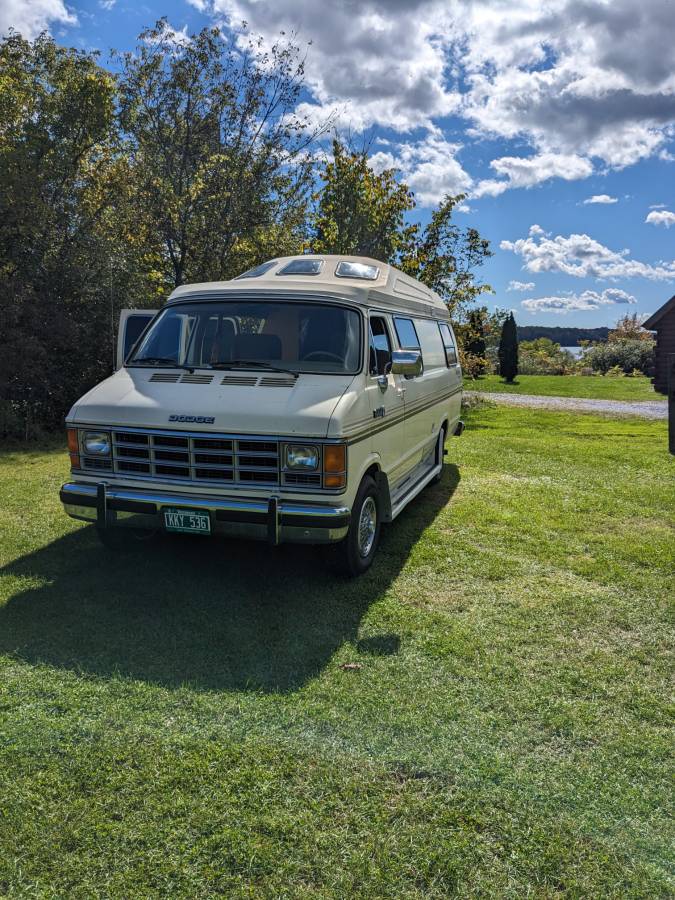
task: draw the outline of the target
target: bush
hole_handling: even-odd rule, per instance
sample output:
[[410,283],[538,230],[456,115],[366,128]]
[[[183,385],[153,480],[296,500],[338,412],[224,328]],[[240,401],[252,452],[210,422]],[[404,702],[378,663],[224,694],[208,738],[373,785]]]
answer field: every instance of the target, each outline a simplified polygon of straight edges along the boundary
[[631,374],[637,369],[641,374],[650,375],[653,367],[654,345],[654,340],[634,339],[616,340],[595,344],[590,347],[584,356],[584,364],[589,365],[596,371],[606,374],[612,369],[618,367],[621,373]]
[[560,375],[567,374],[574,369],[575,360],[572,354],[561,349],[560,345],[547,338],[541,338],[530,341],[522,341],[519,345],[519,370],[521,374],[532,375]]

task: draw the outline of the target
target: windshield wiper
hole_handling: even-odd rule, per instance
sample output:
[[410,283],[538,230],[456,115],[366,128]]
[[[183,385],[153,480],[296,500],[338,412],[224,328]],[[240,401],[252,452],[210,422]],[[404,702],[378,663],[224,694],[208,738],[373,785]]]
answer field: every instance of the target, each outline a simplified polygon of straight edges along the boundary
[[238,360],[214,362],[210,368],[225,370],[239,368],[264,368],[271,371],[288,374],[295,378],[299,376],[298,372],[286,368],[280,367],[264,361],[258,360],[254,360],[236,359]]
[[128,365],[144,364],[150,366],[157,366],[164,367],[168,366],[186,370],[191,373],[194,372],[194,367],[179,363],[172,358],[164,357],[143,357],[132,359]]

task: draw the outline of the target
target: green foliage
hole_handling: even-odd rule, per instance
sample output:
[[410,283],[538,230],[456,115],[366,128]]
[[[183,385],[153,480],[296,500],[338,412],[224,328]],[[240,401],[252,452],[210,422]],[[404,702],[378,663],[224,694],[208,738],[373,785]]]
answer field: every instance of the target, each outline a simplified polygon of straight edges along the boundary
[[518,367],[519,373],[533,375],[563,375],[572,372],[575,367],[575,360],[573,355],[567,351],[561,349],[560,345],[547,338],[543,337],[530,341],[520,341],[518,347]]
[[321,174],[323,185],[314,195],[315,209],[311,223],[312,229],[311,248],[314,253],[330,253],[367,256],[378,260],[389,261],[397,259],[406,249],[414,234],[414,229],[404,225],[405,214],[415,207],[414,197],[405,184],[396,181],[394,170],[388,169],[377,175],[370,166],[366,152],[352,152],[336,137],[332,144],[333,158],[326,163]]
[[156,229],[173,285],[210,280],[225,280],[271,256],[297,252],[302,245],[311,163],[302,153],[313,136],[294,112],[303,82],[303,66],[297,45],[277,41],[268,52],[251,39],[244,50],[227,43],[218,28],[206,28],[181,45],[163,19],[155,27],[142,33],[135,52],[121,55],[120,122],[128,143],[137,190],[133,200],[140,217]]
[[0,325],[0,430],[31,434],[40,428],[59,425],[70,403],[106,371],[112,356],[109,279],[111,247],[105,236],[105,219],[113,209],[119,185],[114,108],[116,87],[110,74],[98,66],[94,55],[59,47],[45,34],[30,43],[14,33],[0,44]]
[[516,324],[512,312],[504,322],[502,329],[498,352],[499,362],[499,373],[504,378],[507,383],[512,383],[518,373],[518,342]]
[[406,224],[406,214],[415,208],[414,196],[405,184],[396,180],[394,169],[377,174],[370,167],[366,151],[350,151],[337,137],[333,143],[333,160],[326,164],[321,174],[323,187],[315,196],[316,207],[312,221],[311,249],[318,253],[344,253],[368,255],[391,263],[437,292],[446,303],[452,316],[457,316],[490,287],[476,279],[476,271],[491,254],[489,243],[473,228],[460,228],[451,220],[455,207],[465,199],[464,195],[446,196],[432,213],[430,223],[424,229],[418,224]]
[[490,286],[476,279],[476,270],[492,255],[488,240],[481,237],[474,227],[461,228],[451,220],[455,207],[465,200],[465,195],[446,196],[432,213],[430,223],[422,229],[416,226],[407,251],[397,263],[401,269],[433,289],[445,302],[452,316],[456,317],[482,294],[491,291]]
[[595,370],[604,374],[615,368],[626,374],[631,374],[635,368],[644,374],[651,374],[654,362],[654,349],[655,343],[649,335],[649,339],[639,338],[615,338],[605,343],[595,344],[590,347],[584,355],[584,364],[590,366]]

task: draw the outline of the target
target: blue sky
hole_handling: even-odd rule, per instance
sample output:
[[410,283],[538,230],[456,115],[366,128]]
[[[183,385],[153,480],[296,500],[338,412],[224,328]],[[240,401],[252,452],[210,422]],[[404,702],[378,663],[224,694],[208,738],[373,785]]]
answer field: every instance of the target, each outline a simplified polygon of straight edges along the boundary
[[45,27],[62,43],[101,51],[105,62],[110,48],[132,49],[140,30],[165,15],[176,31],[189,33],[215,21],[227,32],[245,19],[251,31],[272,42],[281,30],[295,33],[307,49],[307,88],[302,111],[318,122],[333,114],[338,126],[358,142],[367,135],[374,167],[395,166],[417,195],[421,221],[445,192],[464,192],[469,196],[457,221],[477,227],[492,243],[494,255],[482,273],[497,292],[486,303],[513,308],[522,324],[609,325],[625,312],[648,315],[675,292],[675,2],[668,0],[436,0],[238,0],[152,0],[138,4],[122,0],[2,0],[0,32],[12,27],[31,37]]

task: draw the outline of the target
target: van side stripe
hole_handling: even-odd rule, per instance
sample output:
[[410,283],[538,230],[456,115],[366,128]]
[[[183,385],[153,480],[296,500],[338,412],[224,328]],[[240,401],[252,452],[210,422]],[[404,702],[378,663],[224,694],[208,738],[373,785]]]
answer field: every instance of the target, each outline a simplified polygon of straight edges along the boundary
[[356,444],[370,437],[396,425],[407,418],[411,418],[416,415],[438,404],[462,391],[462,386],[454,390],[443,394],[429,401],[423,401],[423,405],[417,405],[412,412],[407,411],[400,414],[386,422],[355,433],[351,436],[345,435],[348,445]]

